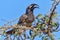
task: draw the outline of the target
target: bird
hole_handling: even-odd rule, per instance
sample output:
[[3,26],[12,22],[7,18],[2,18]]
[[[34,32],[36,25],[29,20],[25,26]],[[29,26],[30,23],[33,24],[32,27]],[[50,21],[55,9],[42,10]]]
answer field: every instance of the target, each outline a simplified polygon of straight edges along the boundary
[[18,23],[16,24],[21,25],[28,27],[31,27],[33,21],[35,20],[33,12],[35,8],[39,8],[39,5],[34,3],[35,4],[30,4],[26,9],[25,15],[24,13],[19,19]]
[[[35,4],[30,4],[26,9],[25,15],[24,13],[21,17],[20,17],[18,22],[17,25],[23,25],[21,26],[31,27],[32,23],[34,20],[34,16],[33,11],[35,8],[39,8],[39,5]],[[17,29],[13,28],[9,30],[4,31],[7,33],[5,34],[14,34],[16,30]]]

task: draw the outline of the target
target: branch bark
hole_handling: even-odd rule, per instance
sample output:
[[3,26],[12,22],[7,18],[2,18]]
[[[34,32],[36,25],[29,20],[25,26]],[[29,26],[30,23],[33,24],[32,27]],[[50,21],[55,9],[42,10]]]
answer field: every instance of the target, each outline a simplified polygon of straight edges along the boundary
[[47,28],[48,32],[48,35],[50,35],[51,27],[50,23],[52,19],[53,13],[55,11],[56,7],[59,3],[60,1],[56,2],[54,1],[52,5],[52,8],[50,10],[50,14],[48,24],[48,30]]

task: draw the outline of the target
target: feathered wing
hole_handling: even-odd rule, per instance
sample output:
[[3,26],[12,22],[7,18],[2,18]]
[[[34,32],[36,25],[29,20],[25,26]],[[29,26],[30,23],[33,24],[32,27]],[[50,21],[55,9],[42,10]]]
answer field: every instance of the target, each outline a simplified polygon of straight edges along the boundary
[[31,27],[32,23],[34,20],[34,15],[32,14],[27,14],[27,19],[25,20],[27,24],[26,26]]
[[30,27],[31,26],[33,21],[34,21],[34,15],[32,14],[25,14],[21,16],[18,22],[18,25],[24,25],[28,27]]
[[25,14],[23,15],[19,18],[18,25],[24,25],[26,18],[27,20],[27,15]]
[[34,15],[32,14],[27,14],[27,17],[26,22],[32,23],[34,20]]

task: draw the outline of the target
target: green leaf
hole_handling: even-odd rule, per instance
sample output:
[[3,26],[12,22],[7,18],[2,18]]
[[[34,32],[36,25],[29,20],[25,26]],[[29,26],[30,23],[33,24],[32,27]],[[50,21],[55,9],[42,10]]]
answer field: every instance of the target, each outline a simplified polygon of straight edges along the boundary
[[41,39],[46,40],[47,40],[47,38],[45,36]]
[[52,22],[51,25],[53,27],[58,27],[55,25],[57,24]]
[[42,14],[38,14],[38,17],[42,16]]
[[39,23],[36,27],[37,30],[42,27],[41,26]]
[[18,32],[15,32],[15,36],[19,35],[18,34]]
[[51,40],[54,40],[53,35],[51,33],[50,36],[49,36]]
[[35,17],[37,18],[42,16],[42,14],[39,14]]
[[57,13],[55,11],[53,15],[54,18],[57,17]]

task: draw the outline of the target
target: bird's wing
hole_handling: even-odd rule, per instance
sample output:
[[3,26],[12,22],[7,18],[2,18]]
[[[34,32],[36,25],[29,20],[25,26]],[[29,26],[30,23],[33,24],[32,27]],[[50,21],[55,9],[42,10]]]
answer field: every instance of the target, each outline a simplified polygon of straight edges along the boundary
[[25,19],[27,19],[27,15],[25,14],[23,15],[19,18],[18,24],[25,22]]
[[34,20],[34,15],[32,14],[28,15],[27,14],[27,18],[26,22],[31,22],[31,24]]

